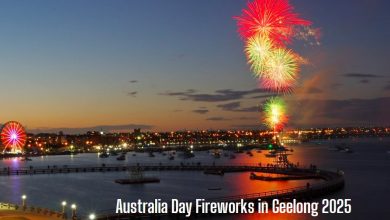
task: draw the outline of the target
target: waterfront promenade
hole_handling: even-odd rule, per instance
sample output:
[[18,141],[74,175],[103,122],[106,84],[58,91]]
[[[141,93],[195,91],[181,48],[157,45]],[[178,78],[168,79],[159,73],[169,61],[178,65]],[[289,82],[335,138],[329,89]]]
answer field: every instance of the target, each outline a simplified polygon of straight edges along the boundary
[[63,219],[62,217],[62,213],[50,210],[45,208],[33,207],[32,206],[23,208],[19,206],[14,204],[4,203],[0,203],[0,220],[58,220]]

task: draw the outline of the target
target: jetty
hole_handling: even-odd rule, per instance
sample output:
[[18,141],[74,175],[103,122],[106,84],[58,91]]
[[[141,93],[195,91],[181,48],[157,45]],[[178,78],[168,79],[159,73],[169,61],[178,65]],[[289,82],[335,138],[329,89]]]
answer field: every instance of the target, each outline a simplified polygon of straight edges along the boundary
[[[249,166],[220,166],[219,169],[223,168],[227,171],[234,172],[242,172],[249,171],[264,172],[280,174],[287,174],[291,173],[295,175],[313,175],[324,180],[319,183],[292,188],[255,193],[213,198],[206,199],[207,201],[218,202],[237,202],[243,200],[247,202],[255,202],[259,200],[270,202],[274,199],[286,201],[294,199],[301,200],[308,200],[331,194],[344,188],[345,182],[342,172],[334,172],[315,169],[288,169],[271,167]],[[101,220],[114,220],[137,219],[145,218],[150,219],[156,218],[159,219],[181,219],[180,214],[162,214],[158,215],[144,214],[115,214],[115,210],[105,210],[100,212],[99,211],[96,219]],[[194,218],[200,217],[207,214],[192,213],[191,217]],[[179,170],[199,170],[193,167]],[[178,167],[171,167],[171,171]],[[195,201],[186,201],[190,203]]]
[[[102,172],[123,172],[135,169],[142,171],[201,171],[217,170],[225,173],[240,172],[254,172],[300,176],[314,176],[323,180],[318,183],[293,188],[271,191],[246,194],[215,198],[208,198],[207,201],[220,202],[233,202],[242,200],[247,201],[256,201],[260,199],[263,201],[272,201],[273,199],[288,200],[294,199],[303,200],[308,200],[330,194],[343,189],[345,182],[343,172],[339,171],[335,172],[322,170],[312,167],[307,169],[294,167],[284,168],[272,166],[262,166],[254,164],[220,165],[204,165],[199,163],[193,164],[165,165],[160,163],[158,164],[130,164],[126,165],[118,164],[111,165],[103,164],[100,166],[69,166],[33,167],[17,168],[19,169],[9,168],[0,168],[0,176],[23,175],[53,175],[73,173]],[[140,218],[152,218],[157,217],[180,218],[180,216],[173,214],[162,215],[158,216],[147,214],[115,214],[115,210],[106,210],[96,213],[96,219],[105,220]],[[193,216],[199,216],[200,214],[193,213]]]

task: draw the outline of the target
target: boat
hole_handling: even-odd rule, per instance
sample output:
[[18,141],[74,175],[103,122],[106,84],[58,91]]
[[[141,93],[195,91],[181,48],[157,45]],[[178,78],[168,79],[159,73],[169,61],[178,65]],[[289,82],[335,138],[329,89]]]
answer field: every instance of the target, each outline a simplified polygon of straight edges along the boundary
[[274,150],[270,151],[268,151],[270,152],[264,155],[268,158],[276,157],[277,152]]
[[239,149],[238,149],[234,152],[237,153],[243,153],[243,150]]
[[216,191],[217,190],[221,190],[221,188],[219,187],[215,187],[217,188],[208,188],[208,190]]
[[194,157],[195,157],[194,153],[193,153],[189,151],[187,151],[183,152],[181,155],[180,153],[180,157],[184,157],[182,158],[187,159]]
[[115,151],[111,151],[110,154],[112,156],[117,156],[119,154]]
[[170,160],[174,160],[175,157],[172,155],[171,155],[167,158]]
[[103,152],[99,154],[99,158],[108,158],[109,156],[110,155],[106,152]]
[[313,174],[299,175],[288,175],[272,176],[256,175],[254,172],[250,173],[250,179],[253,180],[272,181],[281,181],[296,180],[315,179],[321,179],[322,177],[318,175]]
[[346,146],[347,147],[346,143],[340,143],[342,144],[337,144],[333,147],[338,151],[342,151],[345,150]]
[[152,153],[154,152],[149,152],[149,157],[154,157],[156,156]]
[[21,161],[32,161],[32,159],[26,156],[27,157],[22,158]]
[[160,179],[155,177],[143,177],[141,178],[137,178],[121,179],[117,179],[116,178],[115,183],[122,184],[136,184],[153,183],[159,183],[160,181]]
[[126,159],[126,156],[123,154],[118,157],[117,158],[118,161],[122,161]]
[[345,153],[353,153],[354,152],[351,148],[347,147],[342,151]]
[[347,153],[352,153],[354,152],[351,147],[348,146],[344,143],[340,144],[335,145],[334,149],[337,151]]
[[211,175],[218,175],[223,176],[224,175],[224,171],[222,170],[206,170],[205,169],[204,174]]
[[218,151],[216,150],[212,152],[213,157],[217,159],[219,159],[221,157],[221,153]]

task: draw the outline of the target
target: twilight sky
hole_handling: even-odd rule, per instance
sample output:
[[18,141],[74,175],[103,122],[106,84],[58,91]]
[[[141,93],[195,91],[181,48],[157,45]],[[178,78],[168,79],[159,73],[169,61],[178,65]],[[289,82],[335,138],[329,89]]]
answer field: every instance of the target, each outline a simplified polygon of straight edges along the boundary
[[[0,4],[0,98],[2,102],[0,123],[15,119],[25,125],[31,132],[64,130],[69,133],[82,132],[89,129],[124,130],[139,127],[153,130],[255,128],[261,126],[260,105],[270,94],[258,88],[258,82],[252,77],[243,52],[243,44],[236,31],[236,23],[231,17],[241,14],[247,0],[80,0],[2,0]],[[313,21],[314,25],[322,30],[321,46],[310,46],[302,42],[294,42],[291,46],[309,60],[310,64],[302,69],[299,87],[294,94],[287,96],[290,115],[290,127],[298,127],[353,125],[390,125],[390,61],[390,15],[388,11],[390,2],[385,0],[317,0],[290,0],[303,18]]]

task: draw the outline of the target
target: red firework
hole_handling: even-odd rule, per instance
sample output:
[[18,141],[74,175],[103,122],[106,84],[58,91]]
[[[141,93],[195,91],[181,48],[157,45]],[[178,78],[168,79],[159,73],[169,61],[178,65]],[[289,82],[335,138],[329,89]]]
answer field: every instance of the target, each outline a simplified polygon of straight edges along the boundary
[[1,141],[4,147],[4,152],[8,149],[15,153],[20,152],[25,145],[27,137],[26,134],[25,130],[22,125],[19,122],[13,121],[12,121],[5,123],[1,131]]
[[312,22],[299,18],[298,14],[293,12],[293,7],[289,4],[288,0],[256,0],[248,3],[248,9],[243,9],[241,16],[235,18],[238,23],[238,30],[240,34],[245,40],[257,34],[261,34],[265,36],[268,36],[277,43],[282,44],[290,42],[292,37],[294,37],[294,26],[309,26]]

